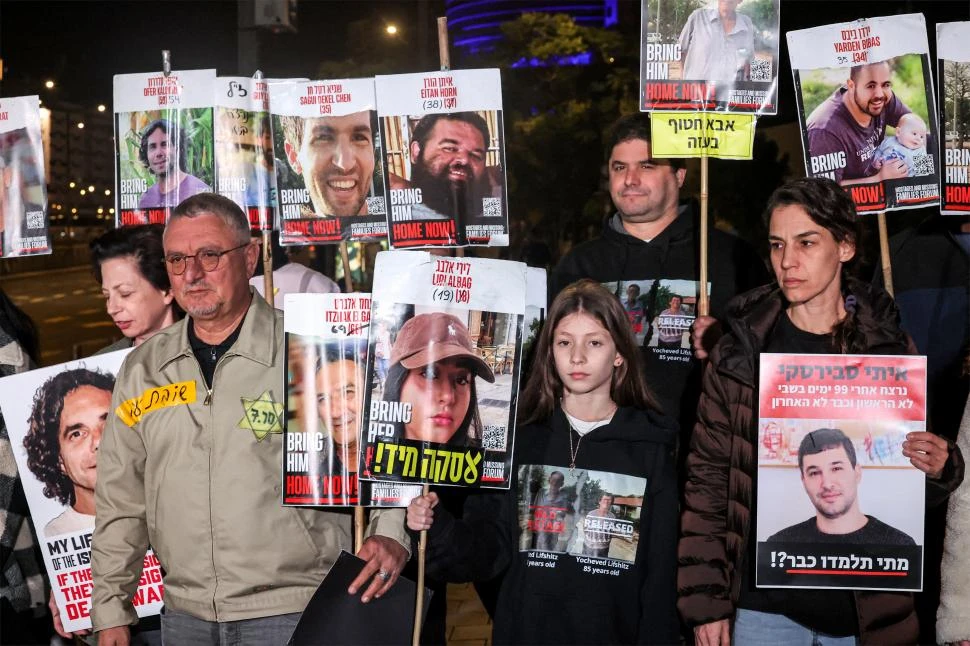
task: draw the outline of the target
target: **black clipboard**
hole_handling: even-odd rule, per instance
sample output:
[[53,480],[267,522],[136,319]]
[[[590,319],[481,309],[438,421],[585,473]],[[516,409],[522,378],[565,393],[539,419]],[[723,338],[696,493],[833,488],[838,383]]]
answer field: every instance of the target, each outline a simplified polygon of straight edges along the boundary
[[[293,646],[386,645],[410,643],[412,638],[416,592],[416,583],[402,576],[386,594],[365,604],[360,602],[360,594],[349,595],[347,589],[365,565],[364,561],[343,550],[340,555],[312,597],[304,611],[289,643]],[[425,619],[432,591],[425,588],[422,623]]]

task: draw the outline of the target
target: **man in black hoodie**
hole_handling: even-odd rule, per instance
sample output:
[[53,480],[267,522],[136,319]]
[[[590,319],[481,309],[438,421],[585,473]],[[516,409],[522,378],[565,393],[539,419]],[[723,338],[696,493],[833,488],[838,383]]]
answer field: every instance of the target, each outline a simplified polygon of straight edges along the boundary
[[[653,159],[651,155],[649,114],[638,113],[618,119],[605,138],[609,191],[617,212],[606,220],[601,236],[579,245],[563,258],[553,272],[550,299],[568,284],[587,277],[602,283],[622,300],[630,284],[638,286],[645,309],[644,321],[651,321],[662,311],[674,294],[682,297],[681,313],[695,318],[698,293],[700,229],[696,225],[698,213],[691,203],[680,204],[680,191],[687,173],[683,159]],[[708,274],[711,317],[699,317],[693,325],[697,355],[690,348],[644,347],[646,379],[668,415],[680,420],[683,447],[693,426],[700,383],[700,361],[721,334],[717,323],[728,300],[737,294],[766,283],[770,279],[765,264],[748,244],[736,237],[712,228],[709,234]],[[652,329],[645,337],[645,342],[658,332]]]

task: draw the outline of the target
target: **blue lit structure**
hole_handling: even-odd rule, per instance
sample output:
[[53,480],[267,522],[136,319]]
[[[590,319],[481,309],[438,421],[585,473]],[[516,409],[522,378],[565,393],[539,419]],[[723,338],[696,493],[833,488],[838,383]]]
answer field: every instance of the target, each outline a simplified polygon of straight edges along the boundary
[[[617,23],[618,0],[446,0],[446,13],[453,46],[466,55],[474,55],[491,51],[502,38],[501,25],[505,22],[518,18],[521,14],[533,12],[569,14],[578,24],[593,27],[609,27]],[[579,54],[556,61],[561,65],[585,65],[590,63],[590,53]],[[543,65],[539,60],[521,60],[512,67]]]

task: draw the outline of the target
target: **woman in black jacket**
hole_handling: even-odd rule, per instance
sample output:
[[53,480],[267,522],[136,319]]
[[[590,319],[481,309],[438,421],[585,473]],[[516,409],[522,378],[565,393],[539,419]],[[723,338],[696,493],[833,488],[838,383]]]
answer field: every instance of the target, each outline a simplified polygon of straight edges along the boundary
[[[800,643],[845,644],[904,644],[917,642],[917,625],[911,593],[868,591],[768,589],[754,586],[754,528],[757,457],[757,389],[760,352],[835,354],[908,354],[912,346],[900,328],[898,311],[887,293],[846,276],[857,258],[862,226],[852,201],[840,186],[828,179],[798,179],[774,191],[767,208],[771,262],[778,283],[741,294],[729,306],[728,331],[715,347],[704,375],[702,394],[687,461],[687,477],[679,552],[678,605],[686,623],[692,627],[699,645]],[[931,501],[941,499],[963,479],[961,454],[944,439],[929,432],[910,432],[901,453],[926,474]]]

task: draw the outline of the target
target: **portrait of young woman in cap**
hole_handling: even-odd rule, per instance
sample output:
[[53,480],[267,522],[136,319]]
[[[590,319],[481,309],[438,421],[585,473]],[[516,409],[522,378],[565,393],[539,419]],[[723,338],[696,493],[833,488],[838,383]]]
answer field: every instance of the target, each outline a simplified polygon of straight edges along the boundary
[[460,446],[480,446],[481,426],[475,383],[476,375],[491,383],[495,381],[493,372],[474,348],[466,326],[457,316],[441,312],[418,314],[405,322],[401,328],[394,343],[383,397],[384,401],[409,404],[410,415],[407,421],[395,423],[395,436],[407,439]]

